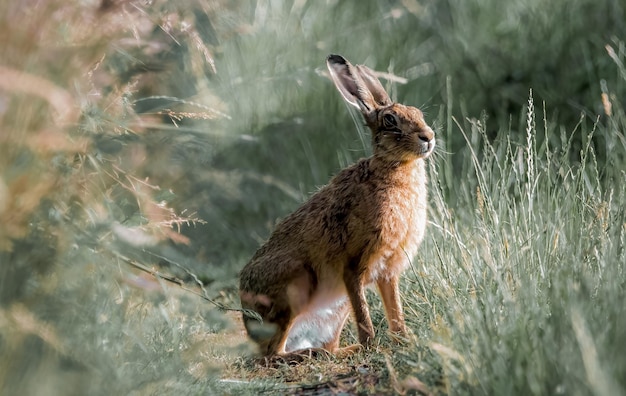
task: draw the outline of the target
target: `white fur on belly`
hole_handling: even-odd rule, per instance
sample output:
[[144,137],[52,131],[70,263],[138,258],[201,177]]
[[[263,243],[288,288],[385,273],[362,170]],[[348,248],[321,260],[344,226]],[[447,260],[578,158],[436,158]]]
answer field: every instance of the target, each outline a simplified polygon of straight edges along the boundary
[[304,311],[296,318],[288,336],[285,347],[286,352],[309,348],[318,348],[323,346],[327,343],[332,340],[338,330],[337,327],[342,325],[344,321],[342,316],[338,316],[338,312],[348,300],[346,294],[329,301],[327,298],[322,299],[325,304],[311,304],[308,310]]

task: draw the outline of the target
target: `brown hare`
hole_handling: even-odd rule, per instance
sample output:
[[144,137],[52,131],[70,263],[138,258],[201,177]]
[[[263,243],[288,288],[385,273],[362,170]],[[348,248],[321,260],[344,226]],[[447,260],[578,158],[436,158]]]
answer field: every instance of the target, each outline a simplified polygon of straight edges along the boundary
[[[373,340],[374,332],[364,289],[371,284],[376,284],[383,302],[390,331],[400,336],[407,335],[399,290],[399,277],[416,253],[425,233],[427,209],[427,177],[424,160],[432,153],[435,145],[434,131],[425,123],[421,110],[393,102],[371,69],[360,65],[354,66],[338,54],[327,57],[327,65],[334,84],[346,101],[360,110],[372,134],[373,155],[341,171],[297,210],[279,223],[267,242],[258,250],[240,273],[240,297],[243,308],[257,311],[263,322],[244,315],[245,328],[265,356],[284,355],[289,352],[316,351],[339,352],[339,337],[351,310],[357,325],[359,343],[367,347]],[[356,345],[343,349],[346,353],[358,349]]]

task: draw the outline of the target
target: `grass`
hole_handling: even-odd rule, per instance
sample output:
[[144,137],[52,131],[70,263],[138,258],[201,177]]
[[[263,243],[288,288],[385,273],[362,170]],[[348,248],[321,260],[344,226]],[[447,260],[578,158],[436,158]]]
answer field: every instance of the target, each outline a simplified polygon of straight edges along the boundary
[[[199,0],[179,5],[169,2],[50,2],[29,7],[16,0],[0,4],[0,346],[0,394],[328,394],[334,392],[396,394],[535,394],[614,395],[626,393],[625,325],[626,159],[626,68],[624,8],[619,1],[502,2],[497,0],[365,2],[357,8],[346,2],[260,2],[240,5]],[[437,153],[430,161],[430,221],[426,239],[403,280],[403,298],[412,335],[399,347],[388,338],[381,302],[374,292],[368,295],[378,336],[374,348],[343,359],[333,357],[271,368],[256,366],[236,313],[237,302],[237,273],[276,224],[339,169],[367,153],[368,137],[323,75],[323,59],[332,51],[391,74],[396,82],[383,81],[396,99],[423,108],[438,137]],[[343,332],[346,344],[355,340],[353,324]]]
[[[581,162],[573,164],[569,158],[569,136],[556,147],[536,145],[538,132],[551,133],[546,125],[536,127],[533,100],[531,96],[526,116],[528,120],[525,141],[512,142],[506,133],[493,144],[484,139],[484,127],[476,121],[457,126],[470,143],[474,140],[482,143],[471,154],[475,179],[460,182],[459,190],[468,192],[458,210],[451,211],[440,198],[430,231],[433,251],[423,263],[424,272],[413,279],[425,301],[414,308],[439,326],[428,338],[446,347],[444,370],[452,390],[464,382],[472,386],[472,393],[501,394],[618,394],[623,391],[623,364],[612,360],[610,351],[624,335],[618,325],[624,308],[618,303],[624,295],[624,253],[622,245],[625,235],[624,189],[619,187],[619,179],[624,177],[623,169],[605,167],[600,170],[590,141],[602,126],[596,123],[573,132],[585,134],[586,146],[580,153]],[[612,136],[620,148],[615,153],[617,159],[623,155],[623,135],[615,128]],[[602,183],[602,177],[617,183]]]

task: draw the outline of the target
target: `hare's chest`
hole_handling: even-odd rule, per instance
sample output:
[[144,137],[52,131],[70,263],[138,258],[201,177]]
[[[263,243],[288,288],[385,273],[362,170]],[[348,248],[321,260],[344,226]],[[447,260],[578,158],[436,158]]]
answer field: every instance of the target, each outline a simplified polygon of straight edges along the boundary
[[417,253],[420,244],[424,236],[427,219],[426,197],[423,189],[410,190],[404,194],[396,194],[387,198],[388,205],[381,212],[379,241],[375,262],[372,268],[371,276],[375,279],[379,273],[399,272],[404,270]]
[[393,190],[386,198],[386,205],[382,212],[381,221],[381,236],[393,249],[398,245],[407,248],[416,243],[419,244],[423,236],[426,223],[427,199],[425,189],[419,185],[412,185],[400,191]]
[[417,195],[417,198],[411,202],[410,206],[406,208],[408,214],[406,217],[408,225],[405,236],[401,245],[403,249],[411,259],[417,254],[418,247],[424,236],[427,220],[427,198],[424,190],[421,195]]

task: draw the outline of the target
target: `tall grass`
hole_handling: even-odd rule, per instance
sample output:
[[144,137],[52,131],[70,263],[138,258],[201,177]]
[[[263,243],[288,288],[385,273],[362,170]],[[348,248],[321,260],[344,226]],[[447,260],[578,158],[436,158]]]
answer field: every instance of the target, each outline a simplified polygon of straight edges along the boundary
[[[497,394],[621,394],[625,392],[625,362],[618,349],[625,342],[624,313],[626,254],[624,250],[626,228],[624,155],[626,151],[623,128],[626,119],[623,111],[591,120],[583,120],[575,130],[560,134],[560,145],[551,146],[547,137],[538,145],[538,134],[559,134],[547,122],[531,93],[525,113],[526,122],[525,139],[514,140],[507,131],[502,131],[494,143],[487,139],[484,123],[478,120],[451,121],[466,140],[471,153],[467,158],[472,175],[453,182],[460,197],[452,208],[445,203],[441,182],[446,164],[440,161],[433,164],[431,175],[435,182],[431,236],[424,246],[428,251],[419,256],[407,285],[407,296],[418,295],[418,299],[405,299],[415,314],[415,327],[441,359],[446,392]],[[599,165],[592,141],[598,133],[606,137],[613,161]],[[572,134],[580,134],[585,145],[580,153],[580,162],[570,161]]]
[[[168,131],[172,142],[186,138],[172,132],[179,116],[189,120],[222,117],[207,100],[200,109],[184,100],[188,108],[169,106],[148,111],[135,104],[136,95],[153,96],[169,91],[163,81],[153,86],[156,73],[168,71],[168,45],[195,44],[173,56],[186,59],[188,67],[207,64],[207,49],[195,28],[183,28],[186,12],[160,1],[147,10],[132,2],[111,3],[53,2],[3,2],[0,6],[0,282],[0,394],[87,394],[172,393],[199,378],[210,379],[217,370],[216,360],[202,361],[203,339],[227,325],[211,304],[200,304],[200,298],[169,287],[159,278],[141,276],[129,263],[155,269],[161,260],[186,265],[196,263],[194,257],[179,254],[175,248],[190,243],[188,238],[179,233],[181,225],[203,224],[192,211],[172,208],[173,192],[159,183],[182,169],[158,153]],[[222,289],[219,273],[214,272],[203,296],[213,299]],[[205,381],[194,390],[201,393],[212,385]],[[198,350],[198,356],[190,359],[184,352]],[[166,33],[164,19],[167,15],[172,20]]]

